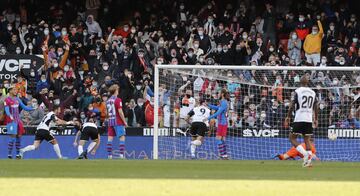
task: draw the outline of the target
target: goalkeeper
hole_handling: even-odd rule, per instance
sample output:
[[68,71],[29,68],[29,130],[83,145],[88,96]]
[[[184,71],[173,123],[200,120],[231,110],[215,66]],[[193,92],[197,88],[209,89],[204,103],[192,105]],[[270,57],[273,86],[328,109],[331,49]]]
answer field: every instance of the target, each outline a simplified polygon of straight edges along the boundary
[[[298,157],[303,158],[303,156],[295,147],[291,147],[286,153],[277,155],[275,157],[279,158],[279,160],[283,160],[294,159]],[[311,137],[310,141],[312,154],[313,158],[319,159],[316,156],[316,150],[313,139]],[[299,144],[305,148],[305,143],[304,143]]]

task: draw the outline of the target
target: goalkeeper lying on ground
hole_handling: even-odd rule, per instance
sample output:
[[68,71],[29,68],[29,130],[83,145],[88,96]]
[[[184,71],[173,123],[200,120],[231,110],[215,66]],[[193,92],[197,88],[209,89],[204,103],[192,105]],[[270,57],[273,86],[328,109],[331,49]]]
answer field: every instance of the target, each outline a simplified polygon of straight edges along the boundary
[[[291,147],[286,153],[277,155],[275,157],[279,158],[281,160],[295,159],[295,158],[299,157],[303,158],[303,156],[295,147]],[[313,154],[313,157],[317,160],[319,160],[316,155],[316,149],[314,144],[313,139],[310,140],[311,144],[311,150]],[[301,145],[304,147],[302,148],[306,148],[305,145],[305,143],[301,143]]]

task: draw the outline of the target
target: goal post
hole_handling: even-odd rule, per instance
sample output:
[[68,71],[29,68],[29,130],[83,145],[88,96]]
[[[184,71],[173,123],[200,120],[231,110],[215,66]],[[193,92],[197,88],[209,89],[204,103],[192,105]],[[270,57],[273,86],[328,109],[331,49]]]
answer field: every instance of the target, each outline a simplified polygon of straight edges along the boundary
[[[298,86],[301,75],[308,74],[311,80],[311,86],[316,92],[320,99],[319,104],[326,105],[326,112],[319,115],[320,127],[314,130],[315,145],[320,159],[329,161],[333,160],[346,161],[360,161],[360,113],[359,104],[355,100],[360,97],[360,67],[346,67],[270,66],[235,66],[213,65],[155,65],[154,74],[154,115],[153,138],[153,159],[189,159],[189,144],[191,137],[186,130],[190,126],[183,122],[184,111],[182,100],[186,90],[192,90],[194,99],[208,99],[216,104],[221,88],[230,88],[231,98],[229,102],[229,121],[228,136],[226,141],[229,149],[230,159],[271,159],[277,154],[285,153],[291,146],[287,138],[291,127],[284,125],[286,108],[292,97],[292,93]],[[217,159],[215,135],[216,120],[211,123],[209,135],[205,136],[205,141],[199,149],[199,159]],[[208,90],[212,94],[210,99]],[[179,94],[180,90],[184,94]]]

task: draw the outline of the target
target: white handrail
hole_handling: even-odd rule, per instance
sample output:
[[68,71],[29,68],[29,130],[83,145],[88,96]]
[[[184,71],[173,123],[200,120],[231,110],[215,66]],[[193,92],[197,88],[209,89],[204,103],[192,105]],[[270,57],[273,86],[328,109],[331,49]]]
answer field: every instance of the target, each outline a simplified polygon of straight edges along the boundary
[[227,65],[167,65],[161,64],[163,65],[154,65],[159,69],[212,69],[233,70],[292,70],[313,71],[360,71],[360,67],[352,67],[330,66],[323,67],[307,66],[243,66],[235,65],[237,66]]

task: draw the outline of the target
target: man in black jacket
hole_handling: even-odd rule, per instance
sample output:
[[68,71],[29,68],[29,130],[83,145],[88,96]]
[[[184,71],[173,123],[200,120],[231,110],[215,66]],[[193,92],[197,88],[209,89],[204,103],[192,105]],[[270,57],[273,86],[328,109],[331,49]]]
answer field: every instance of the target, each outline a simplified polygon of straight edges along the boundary
[[125,115],[127,118],[128,123],[127,121],[129,127],[141,127],[146,125],[145,118],[145,112],[143,104],[143,99],[139,97],[138,102],[139,105],[137,105],[133,99],[131,100],[130,101],[125,110]]

